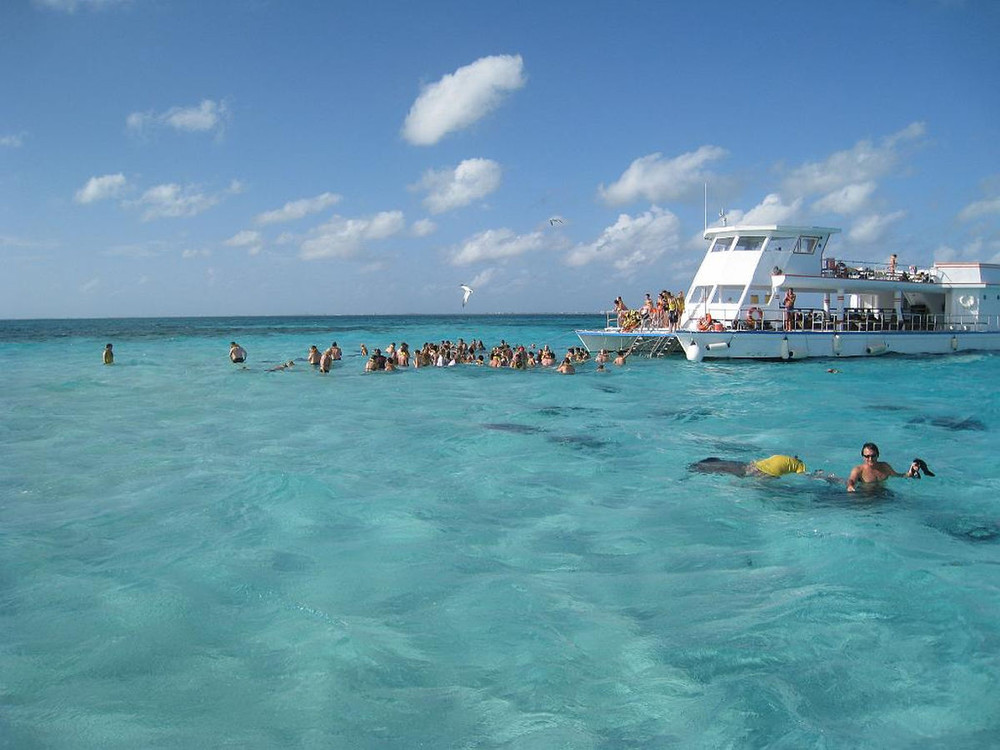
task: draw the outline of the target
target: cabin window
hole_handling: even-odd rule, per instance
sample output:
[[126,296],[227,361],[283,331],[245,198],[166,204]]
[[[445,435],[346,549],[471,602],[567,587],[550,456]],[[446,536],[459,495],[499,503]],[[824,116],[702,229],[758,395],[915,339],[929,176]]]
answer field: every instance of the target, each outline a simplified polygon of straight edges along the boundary
[[691,304],[697,304],[705,301],[706,297],[706,291],[705,287],[695,287],[689,294],[687,302]]
[[758,236],[740,236],[737,240],[736,244],[734,248],[737,251],[760,251],[766,238]]
[[719,252],[728,250],[733,241],[733,237],[716,237],[711,248],[711,252]]
[[742,294],[743,288],[739,286],[720,286],[716,290],[715,295],[712,300],[713,303],[726,303],[731,304],[736,302]]
[[795,246],[793,252],[799,254],[814,254],[821,241],[821,237],[805,236],[800,236],[797,241]]

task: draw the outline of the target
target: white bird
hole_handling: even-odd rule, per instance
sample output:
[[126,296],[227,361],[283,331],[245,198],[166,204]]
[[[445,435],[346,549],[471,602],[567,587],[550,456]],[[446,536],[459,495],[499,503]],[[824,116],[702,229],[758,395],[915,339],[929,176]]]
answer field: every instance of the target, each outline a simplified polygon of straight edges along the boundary
[[465,284],[461,284],[460,288],[464,291],[462,305],[464,308],[474,290],[469,286]]

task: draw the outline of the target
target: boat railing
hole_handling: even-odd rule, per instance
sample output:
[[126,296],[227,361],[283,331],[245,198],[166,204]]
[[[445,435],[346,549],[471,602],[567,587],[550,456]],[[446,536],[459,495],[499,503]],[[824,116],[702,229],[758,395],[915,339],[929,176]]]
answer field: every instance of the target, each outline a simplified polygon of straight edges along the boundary
[[[731,310],[720,311],[716,315],[709,308],[708,312],[725,330],[760,331],[868,332],[891,331],[1000,331],[1000,316],[954,315],[905,311],[901,313],[893,309],[861,308],[846,308],[841,311],[830,311],[820,308],[796,308],[787,319],[784,311],[766,310],[758,315],[730,319]],[[692,320],[689,328],[698,328],[697,321]]]
[[904,268],[893,268],[887,263],[826,258],[821,273],[823,277],[831,278],[854,279],[889,280],[923,283],[934,283],[938,280],[930,271],[919,269],[915,266],[911,266]]
[[613,310],[604,312],[606,320],[605,331],[619,331],[628,333],[635,332],[649,332],[656,331],[661,332],[669,329],[666,325],[658,325],[653,316],[647,315],[643,317],[641,309],[625,310],[620,313]]

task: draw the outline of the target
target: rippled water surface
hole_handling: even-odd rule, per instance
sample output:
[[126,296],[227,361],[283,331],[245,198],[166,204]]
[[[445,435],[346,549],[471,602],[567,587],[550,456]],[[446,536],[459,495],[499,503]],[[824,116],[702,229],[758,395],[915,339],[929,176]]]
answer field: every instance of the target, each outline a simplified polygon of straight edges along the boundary
[[[362,748],[885,747],[995,747],[1000,730],[1000,484],[997,355],[851,361],[774,364],[690,364],[681,359],[639,360],[601,374],[584,364],[575,376],[461,367],[365,375],[357,347],[473,338],[566,348],[577,344],[572,329],[600,323],[585,317],[297,318],[0,322],[0,748],[242,747]],[[838,483],[801,475],[765,480],[690,473],[687,465],[709,456],[744,461],[777,453],[797,453],[811,469],[844,476],[869,439],[899,471],[920,455],[938,475],[850,497]],[[300,363],[281,373],[266,369],[335,339],[348,353],[327,377]],[[250,351],[246,370],[228,363],[232,338]],[[99,364],[107,341],[115,343],[116,365]]]

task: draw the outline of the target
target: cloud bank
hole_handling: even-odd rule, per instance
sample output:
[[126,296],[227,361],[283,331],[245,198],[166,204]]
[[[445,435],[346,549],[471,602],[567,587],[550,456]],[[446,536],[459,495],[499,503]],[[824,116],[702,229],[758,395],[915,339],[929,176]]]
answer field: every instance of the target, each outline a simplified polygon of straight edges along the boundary
[[343,196],[326,192],[317,196],[286,203],[282,208],[258,214],[254,219],[255,223],[264,225],[269,224],[286,222],[300,219],[308,215],[319,212],[340,202]]
[[226,196],[242,192],[242,187],[238,181],[233,181],[226,190],[215,193],[203,193],[198,186],[190,185],[184,186],[172,183],[158,185],[145,191],[139,199],[123,203],[126,207],[143,209],[142,220],[147,221],[160,218],[178,218],[195,216],[213,207],[222,201]]
[[665,159],[660,152],[635,159],[618,180],[606,188],[602,184],[599,188],[599,196],[610,205],[621,205],[643,199],[653,202],[679,199],[702,193],[703,185],[712,178],[705,166],[726,156],[728,152],[720,147],[705,145],[693,152],[686,153],[672,159]]
[[123,174],[119,173],[95,177],[91,177],[84,186],[76,192],[74,199],[77,203],[87,204],[115,197],[121,194],[126,187],[127,181]]
[[352,219],[336,216],[330,221],[316,228],[310,238],[300,244],[300,258],[307,260],[331,258],[350,258],[359,254],[369,241],[385,239],[405,229],[405,221],[402,211],[386,211],[369,218]]
[[451,262],[455,265],[465,265],[488,260],[497,260],[515,257],[539,249],[543,246],[544,236],[540,231],[522,235],[518,235],[506,228],[483,231],[465,240],[461,246],[451,254]]
[[428,170],[415,188],[429,192],[422,204],[433,214],[438,214],[464,206],[493,192],[500,186],[502,171],[498,163],[489,159],[475,158],[465,160],[452,170]]
[[520,55],[500,55],[482,58],[443,77],[438,81],[425,87],[411,107],[402,129],[402,137],[413,145],[433,145],[450,133],[470,126],[497,108],[509,92],[519,89],[525,84],[522,59]]
[[146,112],[133,112],[126,117],[126,125],[128,130],[135,133],[142,133],[148,130],[158,128],[170,128],[177,131],[194,133],[214,131],[217,135],[221,135],[230,117],[228,106],[225,102],[205,99],[199,105],[187,107],[174,107],[162,113]]
[[566,256],[566,263],[571,266],[582,266],[595,262],[611,263],[618,270],[628,272],[650,264],[667,252],[673,252],[681,249],[680,234],[680,223],[677,217],[670,211],[654,206],[647,211],[634,217],[622,213],[614,225],[606,228],[598,239],[591,243],[577,245]]

